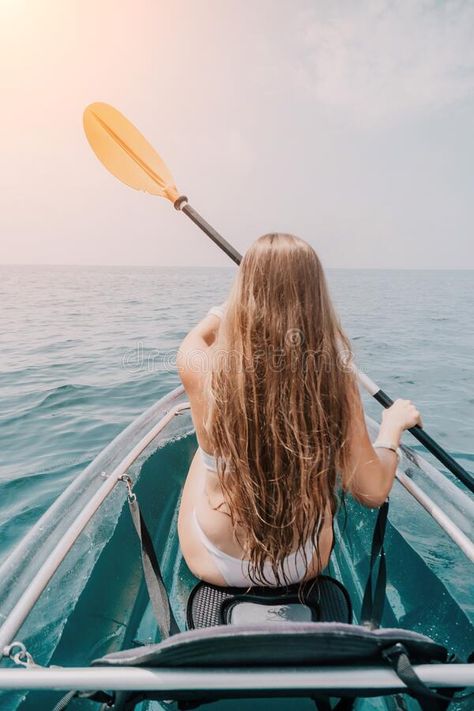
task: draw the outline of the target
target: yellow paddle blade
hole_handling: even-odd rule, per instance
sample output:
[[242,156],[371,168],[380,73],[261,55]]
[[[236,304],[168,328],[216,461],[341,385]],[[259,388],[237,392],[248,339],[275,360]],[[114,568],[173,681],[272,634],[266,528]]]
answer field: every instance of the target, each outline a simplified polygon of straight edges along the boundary
[[134,125],[125,118],[117,109],[105,103],[98,102],[90,105],[85,109],[83,121],[85,133],[92,148],[99,159],[110,172],[120,180],[129,186],[148,193],[161,196],[175,202],[179,195],[173,177],[167,167],[158,154]]

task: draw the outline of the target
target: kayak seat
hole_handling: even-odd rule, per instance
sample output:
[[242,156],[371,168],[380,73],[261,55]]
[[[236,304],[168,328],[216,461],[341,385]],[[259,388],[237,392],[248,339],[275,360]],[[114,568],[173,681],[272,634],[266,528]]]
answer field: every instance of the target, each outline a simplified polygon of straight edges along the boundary
[[91,665],[108,666],[184,667],[221,667],[278,666],[354,664],[359,667],[369,663],[384,663],[383,652],[400,643],[407,652],[412,663],[446,662],[448,653],[445,648],[422,634],[402,629],[381,629],[371,630],[363,626],[334,622],[287,622],[283,624],[268,623],[241,626],[227,625],[181,632],[157,644],[152,644],[111,653],[93,661]]
[[[203,582],[198,583],[190,594],[186,611],[188,631],[179,632],[163,582],[158,562],[141,516],[135,516],[137,531],[142,543],[145,577],[162,635],[162,642],[111,653],[92,661],[92,665],[114,667],[129,666],[162,668],[218,670],[274,668],[287,671],[299,667],[318,667],[343,666],[355,672],[369,666],[391,668],[410,694],[417,699],[422,711],[445,711],[451,703],[454,689],[449,689],[443,694],[430,688],[419,679],[412,664],[447,663],[448,649],[424,635],[408,630],[378,628],[383,608],[386,574],[383,542],[388,506],[387,502],[379,511],[373,537],[369,575],[362,606],[363,625],[352,625],[352,609],[349,594],[340,582],[324,574],[304,583],[280,588],[261,587],[239,588],[220,587]],[[256,695],[297,696],[305,695],[312,699],[318,711],[350,711],[358,697],[395,694],[393,687],[373,688],[370,676],[366,686],[326,689],[273,688],[273,684],[267,689],[244,688],[240,682],[236,688],[216,688],[210,683],[202,690],[181,688],[171,694],[182,711],[222,698],[252,698]],[[141,700],[171,698],[170,691],[148,690],[115,692],[113,708],[119,711],[132,711]],[[339,696],[338,705],[331,707],[329,696]],[[372,579],[377,560],[379,564],[377,575]]]
[[349,594],[340,582],[328,576],[322,575],[305,583],[276,588],[264,587],[237,588],[233,587],[221,587],[200,581],[191,592],[187,605],[187,629],[196,629],[228,624],[255,624],[271,622],[333,622],[352,623],[352,608]]
[[[92,661],[93,666],[125,667],[129,666],[168,669],[200,669],[210,671],[273,668],[277,674],[301,667],[309,674],[311,667],[343,667],[359,671],[369,666],[391,668],[407,687],[407,691],[417,698],[422,711],[446,711],[452,696],[441,696],[421,683],[414,671],[412,664],[446,663],[449,659],[446,648],[422,634],[402,629],[376,629],[339,622],[296,622],[287,620],[283,623],[237,624],[211,625],[178,633],[158,643],[111,653]],[[212,683],[203,690],[181,688],[173,691],[172,698],[178,702],[178,710],[189,711],[214,700],[228,698],[253,698],[257,696],[306,696],[313,700],[316,711],[327,711],[332,708],[341,711],[351,711],[357,697],[395,694],[393,687],[374,688],[370,675],[366,685],[342,689],[338,682],[333,689],[299,689],[298,685],[276,691],[273,684],[245,689],[242,685],[213,688]],[[149,690],[116,693],[113,708],[122,711],[132,711],[141,700],[170,698],[170,690],[161,691]],[[330,695],[340,697],[334,708],[329,702]]]

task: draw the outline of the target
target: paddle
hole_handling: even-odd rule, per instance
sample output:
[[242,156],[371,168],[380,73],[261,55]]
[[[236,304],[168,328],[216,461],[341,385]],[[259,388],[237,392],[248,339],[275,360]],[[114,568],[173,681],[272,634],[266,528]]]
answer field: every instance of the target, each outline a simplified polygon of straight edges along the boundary
[[[84,127],[89,143],[99,159],[112,174],[126,184],[138,190],[163,197],[171,201],[176,209],[184,213],[228,255],[236,264],[240,264],[241,256],[226,240],[189,205],[187,197],[179,194],[173,177],[166,165],[155,150],[138,130],[116,109],[106,103],[95,103],[88,106],[84,113]],[[419,426],[410,429],[411,434],[469,489],[474,493],[474,478]],[[366,375],[356,370],[360,382],[375,399],[387,409],[394,402],[383,390]]]

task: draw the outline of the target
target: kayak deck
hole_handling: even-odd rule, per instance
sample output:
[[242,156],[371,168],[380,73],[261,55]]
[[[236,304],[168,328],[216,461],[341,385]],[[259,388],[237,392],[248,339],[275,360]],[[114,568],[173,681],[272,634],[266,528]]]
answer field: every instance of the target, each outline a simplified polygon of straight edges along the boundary
[[[114,493],[115,499],[106,503],[80,536],[74,549],[62,564],[24,624],[19,636],[38,663],[87,668],[92,659],[120,649],[158,641],[156,623],[143,582],[138,545],[127,508],[123,507],[126,489],[120,485]],[[404,627],[430,636],[465,658],[474,645],[474,630],[466,595],[455,596],[460,581],[452,578],[448,587],[433,569],[432,561],[422,559],[411,533],[413,522],[407,515],[414,507],[419,525],[432,525],[428,514],[413,502],[409,495],[399,486],[393,490],[391,518],[398,526],[388,525],[386,548],[389,580],[383,625]],[[183,412],[173,422],[168,435],[153,441],[133,474],[137,479],[134,489],[152,534],[174,611],[181,629],[185,628],[185,603],[196,581],[187,568],[180,554],[176,531],[176,522],[181,488],[196,446],[189,413]],[[375,512],[347,501],[347,521],[342,510],[336,524],[337,544],[332,558],[329,572],[343,582],[349,590],[356,614],[360,608],[361,593],[367,573],[368,554]],[[38,709],[38,693],[45,708],[58,700],[56,692],[38,692],[26,695],[8,692],[0,698],[6,709]],[[387,708],[385,701],[372,699],[365,702],[362,708]],[[56,686],[65,675],[68,670],[57,670]],[[311,683],[317,684],[318,670],[312,669]],[[288,669],[285,683],[297,682]],[[102,542],[91,561],[92,550],[98,539]],[[182,393],[174,397],[173,405],[183,403]],[[281,673],[268,672],[276,685]],[[70,593],[74,586],[78,594],[71,598]],[[467,565],[461,554],[459,565]],[[154,684],[160,675],[153,671]]]

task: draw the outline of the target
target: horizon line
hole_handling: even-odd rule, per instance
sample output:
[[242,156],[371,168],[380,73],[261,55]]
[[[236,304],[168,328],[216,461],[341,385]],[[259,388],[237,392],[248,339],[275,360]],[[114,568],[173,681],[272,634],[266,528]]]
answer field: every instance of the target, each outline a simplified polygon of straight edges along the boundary
[[[63,267],[72,268],[129,268],[189,269],[229,269],[237,267],[237,264],[219,265],[172,264],[138,264],[74,263],[40,263],[0,262],[0,268],[5,267],[52,267],[59,268]],[[378,271],[454,271],[458,272],[474,271],[474,266],[470,267],[395,267],[373,266],[357,266],[353,267],[339,266],[324,266],[324,270],[330,270],[353,271],[357,270]]]

